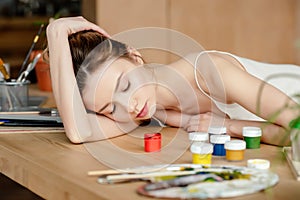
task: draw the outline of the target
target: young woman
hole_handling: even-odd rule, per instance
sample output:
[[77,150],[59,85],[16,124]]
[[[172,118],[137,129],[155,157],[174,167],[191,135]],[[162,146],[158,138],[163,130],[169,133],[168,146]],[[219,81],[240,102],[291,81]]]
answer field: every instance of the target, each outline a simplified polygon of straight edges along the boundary
[[[68,138],[75,143],[94,141],[117,136],[131,131],[152,117],[167,125],[182,128],[188,131],[208,131],[208,127],[217,125],[226,126],[229,134],[234,137],[241,137],[243,126],[258,126],[263,128],[262,141],[271,144],[282,145],[285,134],[291,120],[296,118],[300,113],[292,109],[282,109],[288,107],[298,106],[287,90],[293,87],[281,83],[291,84],[287,81],[276,81],[270,84],[263,81],[271,75],[276,75],[285,72],[300,76],[300,68],[293,65],[273,65],[261,63],[239,57],[225,52],[213,51],[196,52],[168,65],[151,65],[145,63],[138,51],[119,42],[112,40],[105,31],[81,17],[59,18],[47,27],[47,34],[52,82],[54,95]],[[261,119],[269,119],[276,114],[273,123],[267,123]]]

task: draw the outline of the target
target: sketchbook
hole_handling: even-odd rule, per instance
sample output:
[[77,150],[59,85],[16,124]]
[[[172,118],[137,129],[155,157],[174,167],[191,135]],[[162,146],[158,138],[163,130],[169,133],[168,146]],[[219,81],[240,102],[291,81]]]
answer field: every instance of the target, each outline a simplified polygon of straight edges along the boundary
[[298,161],[296,161],[292,160],[292,151],[291,147],[284,147],[283,150],[283,152],[293,173],[297,181],[300,181],[300,162]]
[[36,126],[51,127],[55,126],[62,127],[63,125],[62,121],[56,109],[42,109],[40,110],[35,110],[31,111],[27,110],[28,111],[8,112],[0,112],[0,122],[2,122],[4,126]]

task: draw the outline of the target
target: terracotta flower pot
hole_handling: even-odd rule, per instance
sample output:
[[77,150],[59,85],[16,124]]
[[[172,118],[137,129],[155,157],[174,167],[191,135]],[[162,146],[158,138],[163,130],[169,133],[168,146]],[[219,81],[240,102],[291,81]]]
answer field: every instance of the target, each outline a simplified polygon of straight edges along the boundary
[[[43,58],[41,57],[37,63],[35,67],[35,69],[37,80],[38,85],[39,89],[43,91],[47,91],[51,92],[52,90],[51,80],[50,71],[50,67],[48,63],[44,62]],[[42,53],[42,51],[41,50],[37,50],[32,52],[30,60],[32,60],[38,53]]]

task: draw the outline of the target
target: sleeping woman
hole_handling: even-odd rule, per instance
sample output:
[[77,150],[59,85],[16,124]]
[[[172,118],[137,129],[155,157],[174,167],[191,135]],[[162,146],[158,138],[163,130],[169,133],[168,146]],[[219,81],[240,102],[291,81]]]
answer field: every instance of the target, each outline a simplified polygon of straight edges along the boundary
[[[280,65],[262,63],[239,57],[226,52],[214,51],[195,52],[175,62],[165,65],[157,65],[145,63],[140,53],[133,48],[112,39],[103,29],[81,17],[71,17],[54,20],[47,28],[48,49],[53,91],[57,106],[64,124],[67,136],[73,143],[80,143],[100,140],[117,136],[128,133],[151,119],[155,119],[168,126],[183,128],[188,132],[197,131],[207,132],[210,126],[226,126],[228,134],[234,137],[242,137],[242,127],[247,126],[257,126],[263,129],[262,141],[269,144],[284,145],[289,140],[284,140],[286,131],[289,127],[289,123],[299,115],[298,111],[290,108],[298,106],[297,102],[292,98],[295,93],[300,91],[300,86],[293,83],[298,79],[277,79],[273,81],[266,81],[269,77],[284,73],[289,73],[300,77],[300,67],[293,65]],[[267,119],[272,119],[272,123]]]

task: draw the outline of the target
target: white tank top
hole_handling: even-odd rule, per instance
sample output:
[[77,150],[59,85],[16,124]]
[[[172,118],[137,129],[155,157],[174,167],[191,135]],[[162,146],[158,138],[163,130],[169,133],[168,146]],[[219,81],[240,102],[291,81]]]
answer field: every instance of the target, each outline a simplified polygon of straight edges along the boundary
[[[236,59],[245,69],[248,73],[272,85],[280,90],[287,95],[292,98],[296,101],[295,94],[300,94],[300,67],[296,65],[286,64],[271,64],[259,62],[252,60],[240,57],[226,52],[214,51],[206,51],[200,53],[215,52],[222,54],[228,55]],[[220,110],[229,115],[231,119],[248,120],[257,120],[262,121],[263,119],[252,113],[247,110],[240,105],[236,103],[232,104],[226,104],[218,101],[209,96],[209,97],[217,106]],[[199,88],[204,94],[208,95],[200,88]]]

